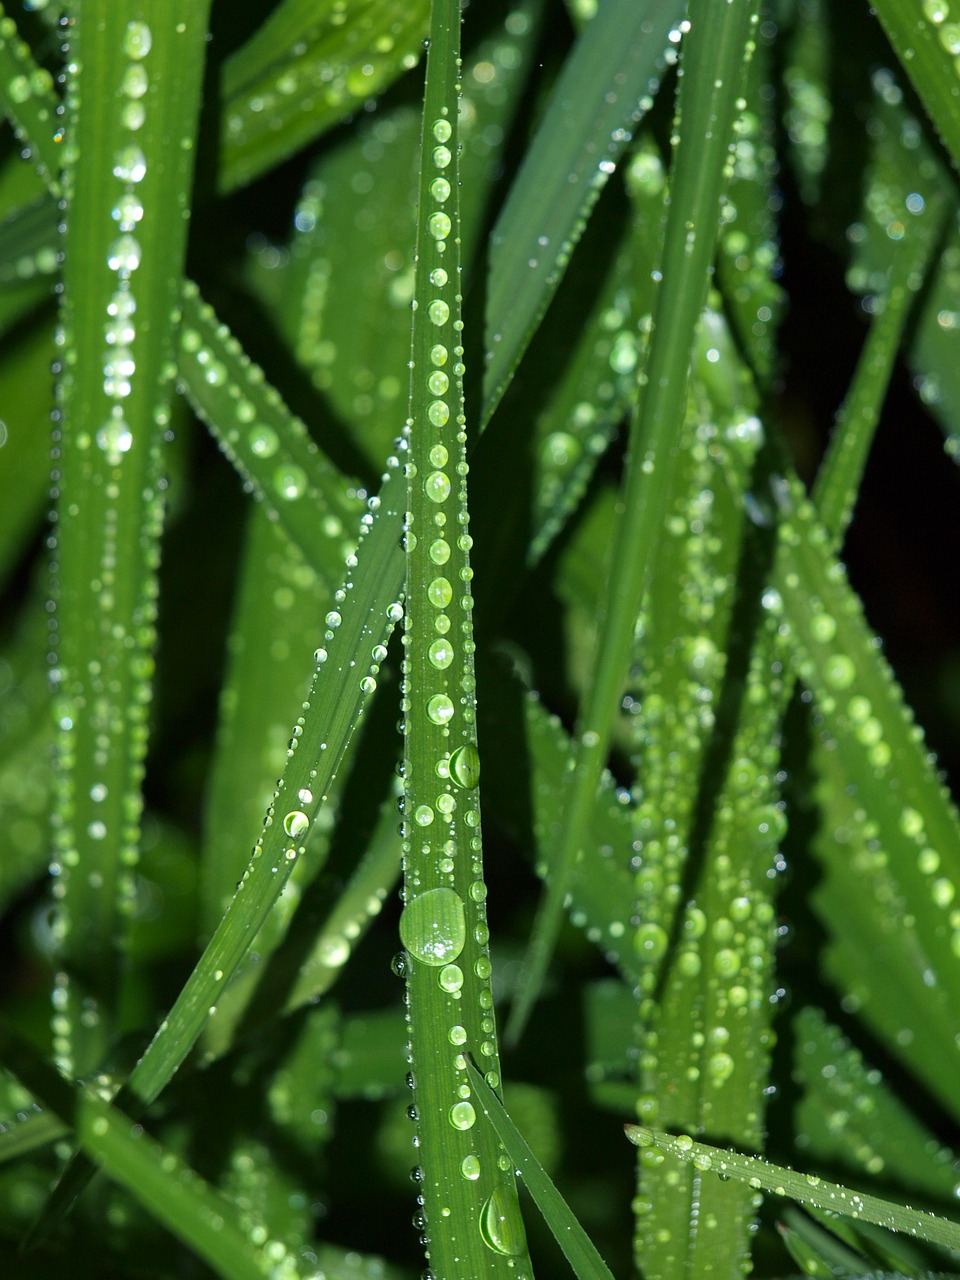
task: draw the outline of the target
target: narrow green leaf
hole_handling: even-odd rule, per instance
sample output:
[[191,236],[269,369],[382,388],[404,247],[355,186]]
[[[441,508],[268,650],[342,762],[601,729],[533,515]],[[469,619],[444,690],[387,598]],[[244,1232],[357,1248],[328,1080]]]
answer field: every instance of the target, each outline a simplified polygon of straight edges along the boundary
[[57,149],[63,135],[57,113],[58,102],[52,75],[35,61],[29,48],[18,33],[15,20],[6,12],[6,6],[0,3],[0,105],[12,124],[18,140],[27,146],[29,156],[40,179],[55,196],[59,193],[58,175],[61,159]]
[[904,1187],[907,1191],[948,1202],[955,1201],[958,1187],[955,1153],[940,1143],[908,1110],[878,1069],[869,1064],[851,1042],[817,1009],[805,1007],[795,1019],[794,1075],[804,1092],[794,1117],[797,1131],[803,1134],[809,1159],[821,1164],[840,1160],[852,1169],[861,1168],[883,1180]]
[[459,207],[460,17],[458,0],[435,0],[432,16],[423,115],[407,449],[406,575],[402,709],[404,725],[403,826],[404,905],[400,923],[418,1134],[419,1178],[431,1273],[468,1280],[531,1275],[514,1177],[490,1129],[479,1124],[465,1070],[469,1052],[484,1063],[490,1086],[500,1086],[493,1004],[480,821],[472,580],[466,477],[467,438],[464,406]]
[[880,312],[872,324],[838,420],[838,425],[820,468],[811,495],[822,522],[831,530],[843,530],[849,524],[855,499],[908,319],[922,284],[926,281],[935,251],[939,248],[947,210],[945,203],[935,200],[922,227],[910,229],[911,233],[893,244],[889,276]]
[[184,281],[182,291],[183,316],[178,363],[181,387],[195,412],[208,426],[240,476],[322,581],[338,585],[346,558],[355,552],[357,522],[368,495],[357,483],[346,478],[330,463],[301,420],[290,413],[280,396],[190,281]]
[[25,1045],[0,1030],[0,1058],[62,1123],[68,1124],[84,1150],[108,1176],[131,1192],[149,1212],[192,1248],[225,1280],[257,1280],[276,1274],[269,1247],[254,1248],[250,1237],[239,1228],[237,1208],[171,1152],[164,1149],[120,1110],[97,1094],[92,1088],[71,1084]]
[[679,84],[677,143],[665,233],[661,286],[655,304],[652,341],[638,412],[632,425],[628,465],[622,488],[623,514],[617,524],[608,573],[608,593],[603,606],[603,638],[579,717],[577,758],[564,809],[563,837],[557,871],[543,901],[530,945],[526,972],[506,1028],[508,1039],[518,1039],[542,984],[558,930],[572,869],[581,855],[589,813],[607,751],[626,673],[642,591],[654,555],[677,458],[677,437],[682,417],[694,331],[704,305],[717,234],[717,219],[737,105],[737,96],[755,12],[750,3],[738,1],[725,5],[696,7],[683,52],[688,66]]
[[960,164],[960,100],[958,96],[956,60],[960,45],[956,21],[950,21],[950,5],[941,0],[876,0],[873,10],[884,29],[905,72],[909,76],[955,165]]
[[[60,361],[53,481],[57,502],[54,590],[57,606],[57,667],[54,673],[59,775],[52,870],[58,881],[57,1055],[76,1074],[96,1068],[116,1028],[119,970],[117,947],[131,900],[131,870],[137,856],[151,674],[162,505],[159,452],[169,417],[172,360],[194,151],[181,143],[194,139],[202,79],[208,5],[187,0],[149,0],[136,8],[110,0],[87,0],[70,28],[64,193],[67,205],[61,329],[70,356]],[[86,89],[111,84],[115,102]]]
[[722,1150],[693,1140],[685,1135],[676,1136],[641,1126],[626,1125],[625,1130],[629,1139],[640,1147],[650,1148],[692,1164],[702,1173],[711,1172],[721,1177],[730,1177],[746,1183],[755,1190],[761,1189],[852,1219],[872,1223],[953,1250],[960,1250],[960,1224],[944,1218],[827,1182],[814,1175],[804,1175],[757,1158]]
[[553,90],[550,103],[492,232],[485,343],[487,353],[481,421],[488,422],[553,294],[601,190],[620,159],[642,114],[650,107],[666,62],[665,51],[679,34],[677,27],[684,10],[682,0],[606,0],[584,29]]
[[489,1086],[469,1056],[466,1060],[466,1070],[483,1112],[522,1178],[548,1226],[554,1235],[578,1280],[612,1280],[611,1272],[505,1110],[499,1097]]
[[312,0],[287,0],[276,8],[250,40],[227,60],[222,72],[221,161],[218,186],[222,192],[232,191],[266,172],[354,112],[417,63],[427,26],[429,6],[426,0],[373,0],[341,6],[319,6]]

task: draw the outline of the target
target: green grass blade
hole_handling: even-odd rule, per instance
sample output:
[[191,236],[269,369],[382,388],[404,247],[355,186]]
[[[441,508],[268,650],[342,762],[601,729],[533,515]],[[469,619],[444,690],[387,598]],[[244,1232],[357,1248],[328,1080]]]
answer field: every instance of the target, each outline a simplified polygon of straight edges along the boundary
[[404,905],[400,923],[418,1134],[419,1176],[430,1270],[437,1275],[474,1279],[531,1275],[513,1171],[502,1163],[495,1135],[478,1121],[466,1075],[467,1053],[482,1061],[491,1087],[500,1083],[488,944],[480,819],[473,632],[463,372],[459,203],[460,16],[458,0],[437,0],[433,9],[424,101],[408,434],[406,543],[407,551],[402,708],[404,724],[403,821]]
[[468,1057],[466,1070],[482,1110],[521,1177],[579,1280],[612,1280],[611,1272],[514,1124],[496,1093],[490,1088],[472,1060]]
[[666,224],[662,270],[664,282],[657,295],[651,348],[637,416],[631,429],[630,455],[622,492],[623,515],[618,522],[610,563],[602,643],[579,717],[577,758],[565,806],[562,854],[535,925],[524,978],[507,1027],[507,1039],[518,1039],[542,983],[557,933],[571,871],[581,854],[589,813],[607,751],[629,659],[640,598],[662,524],[665,504],[676,462],[678,425],[682,420],[693,334],[704,304],[717,235],[717,218],[736,110],[737,97],[754,11],[746,2],[697,10],[683,50],[690,69],[680,80],[678,138]]
[[89,1088],[71,1084],[26,1046],[0,1030],[0,1058],[42,1102],[51,1114],[69,1126],[84,1150],[107,1175],[131,1192],[154,1216],[176,1234],[226,1280],[258,1280],[276,1273],[268,1251],[253,1250],[251,1238],[240,1229],[236,1207],[170,1152],[165,1150],[122,1112]]
[[822,522],[830,530],[843,531],[851,520],[853,506],[905,328],[919,290],[928,275],[935,251],[939,248],[947,211],[945,205],[939,202],[929,211],[922,227],[911,227],[903,239],[895,243],[882,310],[871,326],[833,436],[818,473],[811,495]]
[[263,174],[357,110],[418,62],[430,10],[426,0],[373,0],[342,6],[322,6],[302,0],[287,0],[273,11],[258,32],[224,64],[221,86],[222,114],[220,192],[229,192]]
[[342,576],[344,560],[354,552],[357,523],[367,494],[359,485],[343,477],[325,456],[301,420],[290,413],[281,398],[190,281],[184,281],[182,293],[183,316],[178,364],[181,386],[194,411],[206,423],[242,479],[321,579],[336,584]]
[[599,193],[622,154],[643,111],[656,91],[671,33],[682,16],[684,5],[677,0],[608,0],[584,29],[558,80],[545,115],[492,232],[485,343],[488,361],[484,371],[482,423],[490,419],[557,285]]
[[628,1125],[624,1127],[630,1140],[640,1147],[653,1148],[662,1153],[693,1164],[696,1169],[740,1180],[756,1190],[762,1189],[854,1220],[872,1223],[951,1250],[960,1250],[960,1223],[864,1193],[855,1192],[812,1175],[804,1175],[760,1159],[722,1150],[693,1140],[685,1135],[676,1136],[641,1126]]
[[21,39],[14,20],[0,3],[0,105],[12,124],[17,138],[27,146],[29,156],[40,179],[55,197],[59,192],[59,172],[61,160],[58,145],[62,137],[57,114],[58,101],[51,73],[35,61],[28,45]]
[[[66,225],[62,335],[71,355],[61,361],[53,479],[57,500],[55,583],[58,665],[54,674],[59,776],[53,865],[60,913],[56,1036],[58,1057],[76,1073],[95,1068],[113,1034],[119,976],[117,945],[130,904],[130,874],[137,855],[157,589],[158,542],[161,524],[160,446],[169,418],[178,282],[183,263],[193,152],[180,144],[195,133],[206,40],[206,3],[153,1],[134,8],[111,0],[88,0],[72,27],[67,89]],[[86,85],[113,84],[117,105],[102,110]]]
[[960,49],[960,36],[956,21],[950,21],[950,6],[941,0],[926,0],[922,5],[913,0],[878,0],[873,9],[889,39],[905,72],[909,76],[955,165],[960,163],[960,104],[958,100],[956,59]]
[[908,1194],[920,1194],[945,1205],[955,1201],[957,1188],[956,1155],[914,1117],[879,1070],[868,1063],[854,1045],[818,1009],[805,1007],[795,1019],[794,1076],[803,1091],[795,1119],[797,1131],[803,1133],[809,1161],[820,1164],[841,1162],[852,1170],[864,1169],[888,1186],[902,1187]]

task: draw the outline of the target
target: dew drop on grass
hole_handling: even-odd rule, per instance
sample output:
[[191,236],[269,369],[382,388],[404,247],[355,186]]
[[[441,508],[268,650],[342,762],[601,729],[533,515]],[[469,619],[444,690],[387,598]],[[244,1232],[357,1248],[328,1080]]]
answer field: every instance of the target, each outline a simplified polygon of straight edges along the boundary
[[457,1130],[466,1131],[474,1126],[476,1119],[476,1113],[472,1103],[464,1100],[453,1105],[450,1110],[449,1117],[451,1125]]
[[449,763],[449,774],[454,783],[460,787],[469,790],[474,789],[479,785],[480,769],[480,758],[476,745],[467,742],[452,753]]
[[[402,913],[399,926],[401,939],[407,951],[422,963],[444,969],[456,969],[462,985],[462,973],[452,962],[462,953],[466,939],[466,927],[463,901],[453,890],[448,888],[437,888],[426,892],[406,904]],[[449,985],[448,990],[457,989]]]
[[463,984],[464,976],[460,967],[455,964],[447,964],[440,972],[438,976],[438,983],[443,990],[451,994],[459,993]]
[[494,1252],[504,1256],[513,1257],[522,1254],[525,1248],[525,1239],[522,1220],[517,1202],[501,1188],[496,1188],[481,1209],[479,1224],[482,1241]]
[[447,695],[438,694],[433,696],[427,701],[426,708],[428,718],[435,724],[442,726],[448,724],[454,715],[454,706],[452,701]]
[[123,48],[126,55],[134,61],[140,61],[148,55],[152,47],[152,34],[148,25],[141,21],[130,21],[127,26],[123,42]]
[[475,1181],[479,1179],[481,1168],[479,1158],[475,1155],[470,1154],[462,1159],[460,1166],[460,1173],[463,1178],[469,1181]]
[[309,817],[299,809],[291,812],[287,813],[283,821],[283,828],[287,835],[295,839],[300,837],[305,834],[309,827]]

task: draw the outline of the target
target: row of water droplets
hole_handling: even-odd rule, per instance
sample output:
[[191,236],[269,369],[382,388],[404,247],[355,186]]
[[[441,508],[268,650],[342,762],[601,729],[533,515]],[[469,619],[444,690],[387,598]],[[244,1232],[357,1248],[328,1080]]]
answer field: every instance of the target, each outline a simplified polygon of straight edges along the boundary
[[[51,670],[57,731],[59,794],[55,819],[51,867],[54,900],[65,905],[55,916],[54,938],[71,965],[85,969],[95,988],[108,981],[110,940],[90,936],[110,919],[113,894],[122,912],[134,910],[133,868],[138,856],[141,778],[147,739],[147,710],[150,696],[161,503],[152,484],[143,490],[143,524],[137,529],[144,572],[133,602],[122,570],[130,530],[124,516],[124,492],[131,486],[119,470],[135,441],[124,408],[133,390],[136,301],[131,280],[141,261],[141,248],[133,234],[144,213],[139,188],[146,175],[146,161],[135,137],[146,119],[145,97],[149,81],[145,63],[152,46],[152,33],[144,22],[128,22],[122,34],[122,62],[118,71],[120,106],[108,181],[114,182],[105,264],[112,277],[104,321],[99,384],[91,386],[70,339],[75,320],[90,303],[66,290],[63,326],[57,332],[60,401],[66,426],[54,428],[52,495],[58,504],[51,570],[61,598],[57,615],[68,608],[98,619],[92,628],[79,616],[55,617],[54,626],[64,627],[63,644],[55,629],[51,638],[61,660]],[[54,982],[54,1046],[62,1064],[72,1063],[77,1007],[71,1003],[68,974],[59,971]],[[76,137],[67,131],[63,144],[63,207],[72,223],[80,159]],[[92,90],[86,87],[81,55],[70,57],[66,69],[68,118],[77,121]],[[82,561],[79,521],[93,513],[98,525],[93,565]],[[93,1032],[101,1021],[96,993],[92,989],[80,1005],[80,1027]],[[67,910],[71,878],[83,872],[86,882],[76,905]],[[96,919],[82,905],[93,893],[103,902]],[[130,688],[131,701],[124,712],[118,708],[118,690]],[[65,34],[71,33],[72,19],[60,22]],[[84,646],[101,637],[92,655]],[[142,467],[133,482],[139,489]]]
[[[429,1143],[422,1153],[420,1225],[431,1263],[441,1269],[462,1225],[451,1208],[449,1177],[461,1185],[455,1202],[465,1203],[466,1187],[477,1185],[480,1199],[469,1196],[481,1240],[512,1272],[526,1248],[508,1161],[485,1134],[476,1134],[478,1115],[466,1074],[466,1053],[472,1053],[492,1088],[500,1085],[490,974],[478,798],[480,760],[477,744],[470,552],[466,484],[467,475],[457,198],[457,118],[446,105],[424,125],[412,381],[407,508],[404,533],[407,567],[402,706],[405,733],[403,817],[404,903],[399,932],[405,949],[398,961],[406,975],[415,1117],[424,1108],[442,1112],[451,1137]],[[417,1063],[424,1035],[431,1036],[439,1015],[446,1026],[446,1063]]]

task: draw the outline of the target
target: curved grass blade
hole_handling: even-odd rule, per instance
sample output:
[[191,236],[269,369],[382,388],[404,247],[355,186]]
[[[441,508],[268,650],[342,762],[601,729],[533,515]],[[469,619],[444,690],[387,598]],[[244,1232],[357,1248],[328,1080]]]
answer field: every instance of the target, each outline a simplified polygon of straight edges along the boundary
[[[402,612],[403,553],[393,534],[402,523],[402,483],[395,458],[376,502],[378,518],[367,517],[352,574],[338,591],[337,608],[327,616],[323,642],[315,654],[315,678],[287,745],[285,766],[246,871],[227,910],[199,960],[124,1087],[120,1103],[134,1114],[152,1102],[174,1075],[198,1039],[225,986],[238,969],[303,852],[310,827],[327,796],[346,748],[376,687],[380,652]],[[67,1170],[45,1207],[40,1226],[70,1205],[89,1180],[90,1167],[74,1162]],[[370,653],[369,662],[361,668],[356,658],[357,653]]]
[[[960,1000],[956,961],[960,937],[952,904],[953,886],[960,882],[960,821],[889,668],[864,621],[862,608],[840,567],[826,553],[827,540],[796,480],[783,493],[789,510],[780,541],[774,576],[776,591],[767,598],[767,606],[782,614],[795,672],[812,693],[845,774],[857,787],[858,802],[885,854],[874,869],[886,883],[880,898],[871,900],[880,934],[905,953],[896,974],[913,994],[896,1017],[907,1016],[914,1007],[937,1011],[945,1052],[952,1054]],[[929,1048],[912,1056],[912,1066],[958,1115],[960,1100],[949,1073],[938,1072]],[[881,1001],[867,1006],[870,1016],[886,1018]],[[904,1052],[898,1036],[892,1035],[893,1053]],[[884,925],[890,906],[899,914]]]
[[703,308],[717,234],[717,220],[743,65],[754,15],[751,5],[740,1],[722,6],[706,5],[697,10],[683,50],[691,70],[680,79],[678,139],[665,232],[662,270],[664,281],[656,298],[652,341],[638,412],[632,425],[628,467],[623,484],[623,517],[618,521],[610,563],[602,642],[579,717],[577,757],[564,810],[564,829],[558,868],[541,906],[528,955],[526,972],[506,1026],[508,1040],[518,1039],[542,983],[557,933],[570,875],[582,851],[589,813],[608,748],[628,664],[643,586],[653,558],[677,456],[676,440],[683,412],[693,334]]
[[[161,523],[160,449],[169,414],[179,278],[183,266],[193,150],[181,144],[195,135],[206,42],[206,2],[153,0],[134,9],[113,0],[86,0],[71,29],[67,83],[66,224],[62,334],[68,356],[60,361],[53,480],[57,509],[54,573],[58,665],[53,673],[59,766],[52,871],[59,914],[55,1036],[58,1059],[75,1074],[97,1066],[114,1031],[121,969],[116,944],[130,909],[131,869],[137,859],[154,630]],[[112,85],[118,107],[102,111],[88,85]]]
[[913,0],[877,0],[872,9],[887,35],[906,74],[911,80],[955,165],[960,164],[960,105],[958,101],[956,59],[960,46],[960,34],[955,21],[949,21],[949,5],[940,0],[927,0],[921,6]]
[[[407,389],[401,374],[409,354],[409,308],[413,293],[420,130],[420,110],[405,101],[357,121],[357,127],[326,148],[312,168],[295,213],[286,262],[252,276],[252,283],[276,317],[297,359],[368,458],[379,459],[393,447]],[[464,58],[461,118],[461,257],[468,270],[485,227],[486,210],[533,54],[540,0],[528,0],[515,8]]]
[[130,1121],[129,1117],[89,1087],[73,1085],[23,1043],[0,1029],[0,1058],[47,1108],[47,1113],[70,1127],[79,1143],[101,1169],[138,1199],[149,1212],[198,1253],[225,1280],[259,1280],[276,1274],[269,1247],[254,1248],[252,1239],[239,1228],[237,1208],[230,1201]]
[[611,1272],[505,1110],[499,1097],[489,1086],[471,1058],[467,1058],[466,1070],[483,1112],[520,1175],[579,1280],[612,1280]]
[[484,371],[481,423],[489,421],[557,285],[600,192],[621,157],[643,112],[649,108],[666,61],[664,52],[679,35],[678,25],[685,9],[682,0],[607,0],[585,27],[554,88],[549,106],[492,232],[485,343],[488,362]]
[[428,25],[428,0],[364,0],[344,6],[319,6],[312,0],[287,0],[272,13],[250,40],[224,63],[221,84],[222,107],[220,189],[224,193],[251,182],[354,112],[417,63]]
[[826,454],[810,494],[822,522],[831,531],[845,530],[852,517],[853,507],[897,353],[922,282],[927,281],[935,251],[939,249],[948,211],[946,203],[933,197],[927,205],[928,215],[920,225],[913,224],[908,234],[893,244],[881,311],[872,323]]
[[54,274],[59,270],[55,240],[55,209],[51,199],[42,197],[12,211],[0,224],[0,335],[4,335],[26,319],[53,295]]
[[368,495],[358,484],[343,476],[327,459],[300,419],[291,414],[277,393],[190,281],[184,281],[182,289],[183,314],[178,365],[181,387],[197,415],[207,424],[223,451],[257,499],[264,504],[269,519],[276,522],[322,581],[338,585],[345,561],[356,550],[355,529]]
[[692,1164],[702,1173],[709,1172],[739,1180],[756,1190],[762,1189],[853,1220],[872,1223],[954,1251],[960,1250],[960,1225],[948,1219],[834,1184],[813,1175],[804,1175],[760,1159],[739,1154],[697,1142],[685,1135],[676,1136],[641,1126],[625,1125],[627,1137],[638,1146],[660,1152]]
[[57,98],[51,73],[35,61],[29,47],[19,35],[15,21],[0,3],[0,104],[13,126],[17,139],[26,145],[28,156],[41,180],[54,196],[59,195],[60,144],[63,135],[57,115]]
[[436,0],[433,9],[424,101],[408,433],[405,615],[402,707],[404,724],[403,825],[404,905],[400,923],[418,1134],[419,1177],[431,1273],[468,1279],[531,1276],[514,1177],[490,1129],[479,1124],[466,1073],[467,1053],[483,1061],[489,1084],[498,1089],[500,1080],[491,986],[480,821],[473,630],[463,373],[459,199],[460,14],[458,0]]
[[942,1144],[911,1113],[876,1068],[872,1067],[820,1010],[806,1006],[794,1017],[795,1051],[795,1079],[805,1093],[795,1112],[795,1130],[804,1135],[805,1148],[818,1163],[839,1160],[852,1169],[859,1168],[889,1184],[901,1186],[908,1192],[946,1203],[955,1202],[958,1188],[956,1154]]

